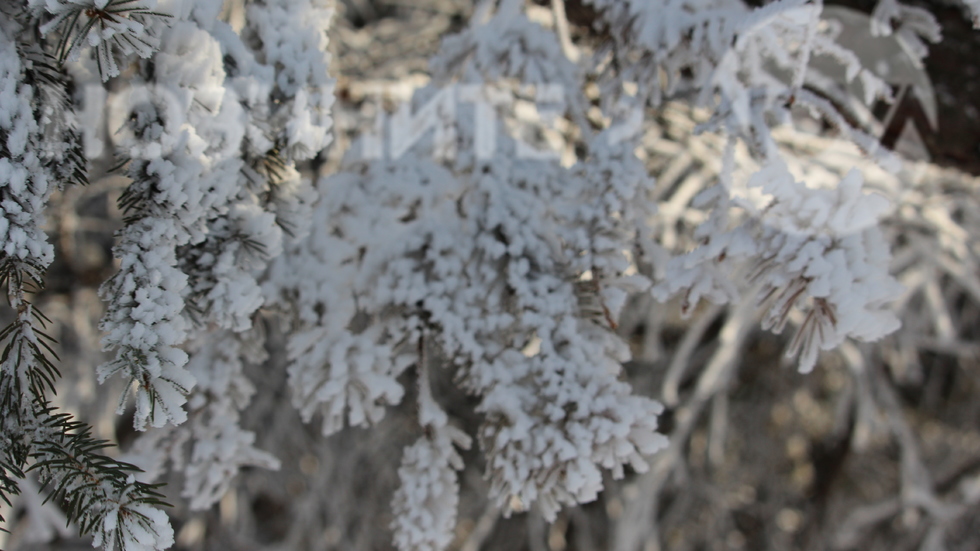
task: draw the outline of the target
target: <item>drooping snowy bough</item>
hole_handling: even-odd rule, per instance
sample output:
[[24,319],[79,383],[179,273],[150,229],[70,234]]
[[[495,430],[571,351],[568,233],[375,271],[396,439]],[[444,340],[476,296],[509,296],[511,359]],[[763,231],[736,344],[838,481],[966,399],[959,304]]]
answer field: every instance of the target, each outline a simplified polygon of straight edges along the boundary
[[[132,180],[119,201],[126,220],[114,251],[121,268],[101,289],[109,307],[102,323],[106,345],[117,357],[99,369],[100,379],[122,374],[136,394],[136,429],[185,424],[154,435],[150,442],[194,441],[187,469],[187,494],[196,506],[208,506],[221,495],[241,464],[277,465],[275,457],[251,448],[255,436],[237,426],[238,413],[254,390],[239,370],[248,331],[263,299],[258,279],[267,263],[281,253],[285,241],[301,238],[309,228],[314,191],[295,165],[315,158],[330,142],[333,81],[329,73],[326,32],[334,9],[331,1],[249,3],[244,28],[234,29],[220,18],[225,2],[168,0],[31,0],[4,5],[3,39],[5,73],[2,100],[5,178],[3,275],[18,320],[5,331],[3,398],[4,438],[2,468],[4,494],[18,491],[14,479],[34,469],[68,505],[68,517],[108,549],[161,549],[173,544],[173,535],[154,487],[134,480],[135,467],[95,453],[105,445],[89,436],[88,429],[49,407],[46,396],[56,374],[46,336],[38,330],[44,319],[23,296],[31,283],[39,288],[53,252],[40,229],[45,201],[55,188],[84,180],[87,169],[72,109],[71,81],[62,64],[75,62],[74,75],[94,74],[96,82],[124,76],[125,83],[111,99],[108,116],[118,169]],[[197,345],[185,347],[190,333],[205,329]],[[187,350],[198,352],[190,364]]]

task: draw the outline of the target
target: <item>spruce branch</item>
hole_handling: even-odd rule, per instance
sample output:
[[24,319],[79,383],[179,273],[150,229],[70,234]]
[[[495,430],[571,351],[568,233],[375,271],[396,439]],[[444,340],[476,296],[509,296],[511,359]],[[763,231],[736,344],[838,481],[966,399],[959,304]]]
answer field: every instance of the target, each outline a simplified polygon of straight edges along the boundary
[[56,184],[60,189],[68,185],[88,185],[88,161],[85,157],[81,133],[75,123],[71,94],[74,83],[57,57],[45,51],[37,44],[28,43],[19,45],[19,52],[25,62],[24,83],[30,85],[34,92],[34,117],[39,123],[40,141],[38,151],[42,165],[56,177]]
[[[93,534],[109,548],[130,549],[133,541],[144,542],[144,534],[152,534],[149,549],[161,549],[171,545],[174,537],[165,516],[154,507],[167,506],[158,490],[159,486],[136,481],[135,475],[141,471],[135,466],[115,460],[101,453],[111,443],[93,437],[89,426],[50,405],[46,396],[55,392],[55,381],[61,375],[51,358],[58,359],[52,347],[56,341],[42,330],[48,319],[24,298],[24,287],[13,284],[25,281],[25,274],[4,261],[0,275],[13,294],[7,296],[11,303],[17,305],[18,318],[0,332],[0,340],[4,345],[0,360],[0,409],[3,413],[3,435],[0,439],[0,498],[9,504],[10,497],[19,493],[17,481],[34,472],[43,483],[42,490],[51,489],[45,500],[63,505],[68,523],[77,523],[82,534]],[[128,518],[120,524],[115,517]]]
[[45,35],[53,32],[59,37],[55,49],[59,63],[76,60],[85,46],[93,46],[98,67],[103,82],[120,74],[116,60],[116,52],[125,55],[137,54],[142,58],[149,58],[158,46],[157,39],[150,31],[155,20],[170,18],[168,14],[153,10],[150,2],[143,0],[63,0],[59,2],[48,2],[45,7],[50,19],[41,26],[41,33]]
[[50,491],[45,501],[55,501],[65,506],[67,521],[77,523],[82,533],[94,533],[97,542],[109,549],[162,549],[173,544],[173,533],[165,514],[154,507],[164,504],[155,487],[135,481],[136,467],[114,460],[101,453],[110,443],[93,438],[90,427],[50,405],[49,397],[54,394],[59,373],[54,338],[45,331],[50,321],[27,296],[43,290],[45,273],[53,258],[53,248],[42,229],[44,210],[53,191],[69,183],[86,183],[87,164],[75,126],[71,98],[71,82],[57,57],[44,51],[38,37],[32,40],[30,31],[10,37],[0,28],[0,87],[16,92],[0,97],[0,113],[7,113],[0,123],[0,205],[3,245],[0,251],[0,286],[15,319],[0,331],[0,497],[6,504],[21,491],[19,482],[34,474]]

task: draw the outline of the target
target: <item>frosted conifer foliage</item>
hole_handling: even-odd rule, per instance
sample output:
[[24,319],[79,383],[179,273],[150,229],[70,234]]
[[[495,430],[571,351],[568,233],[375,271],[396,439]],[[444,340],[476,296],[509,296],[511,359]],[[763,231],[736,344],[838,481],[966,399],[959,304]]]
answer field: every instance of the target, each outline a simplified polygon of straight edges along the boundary
[[117,55],[124,56],[135,54],[142,58],[148,58],[159,47],[153,29],[166,14],[155,10],[157,0],[28,0],[28,5],[38,12],[44,12],[51,17],[39,29],[45,35],[54,32],[59,35],[58,54],[62,60],[76,61],[84,49],[93,48],[98,67],[103,81],[119,75],[120,71],[117,61]]
[[[491,161],[462,156],[446,165],[427,160],[432,144],[417,146],[413,154],[394,161],[354,162],[347,170],[324,181],[318,218],[330,221],[329,227],[277,262],[269,279],[276,282],[277,301],[295,304],[295,324],[289,345],[294,398],[305,415],[322,412],[324,433],[334,432],[346,421],[355,425],[378,422],[385,411],[379,405],[398,403],[404,392],[396,378],[408,367],[425,363],[418,351],[429,346],[459,372],[462,390],[481,396],[478,410],[486,419],[478,435],[486,457],[492,496],[507,510],[538,504],[548,519],[563,505],[592,501],[602,487],[601,468],[622,477],[624,465],[646,469],[644,457],[662,447],[664,438],[656,433],[657,402],[631,394],[629,386],[616,378],[629,351],[612,330],[627,292],[649,287],[647,279],[630,272],[628,254],[638,246],[636,201],[652,183],[626,146],[610,146],[603,135],[594,142],[595,156],[567,170],[553,162],[515,160],[512,140]],[[454,501],[441,495],[452,471],[417,470],[422,457],[452,457],[446,438],[438,432],[407,450],[395,509],[411,518],[404,501],[428,494],[441,509]],[[406,549],[414,549],[407,519],[396,520],[396,541]],[[461,143],[470,142],[472,129],[459,135]]]
[[[173,532],[166,514],[157,508],[161,495],[152,487],[135,479],[136,468],[98,453],[108,444],[91,437],[90,429],[50,405],[47,397],[59,372],[53,363],[52,339],[43,331],[48,320],[30,301],[28,293],[43,287],[43,274],[53,259],[53,248],[40,228],[44,221],[44,205],[56,187],[85,182],[84,165],[77,156],[78,146],[73,117],[66,111],[67,79],[50,56],[28,44],[16,42],[11,35],[18,30],[8,22],[0,27],[0,205],[3,246],[0,250],[0,277],[8,302],[16,313],[15,321],[0,332],[3,351],[0,361],[0,496],[6,501],[20,491],[18,481],[31,473],[51,488],[51,498],[66,505],[67,519],[78,522],[84,532],[93,533],[96,544],[109,549],[164,549],[173,544]],[[54,145],[52,127],[63,129],[61,147]],[[50,109],[41,117],[35,116],[42,102],[50,102]]]
[[[747,200],[738,201],[748,214],[743,223],[730,226],[729,211],[732,205],[720,199],[727,193],[721,185],[702,192],[701,205],[714,208],[708,220],[695,232],[702,243],[697,249],[671,260],[661,283],[652,290],[662,300],[676,293],[683,293],[685,309],[693,308],[702,297],[719,304],[735,301],[745,292],[756,292],[763,311],[762,327],[780,333],[798,310],[803,316],[787,351],[788,356],[800,355],[799,368],[808,372],[815,365],[818,351],[836,348],[847,336],[872,342],[898,329],[898,318],[886,305],[899,298],[904,288],[887,272],[891,256],[877,223],[890,207],[883,196],[862,192],[862,175],[856,171],[850,171],[835,189],[811,188],[795,180],[784,165],[774,164],[752,176],[747,185],[764,192],[757,204]],[[743,274],[749,285],[737,286],[726,273]]]
[[[661,403],[634,390],[622,371],[632,354],[621,317],[634,297],[681,298],[681,310],[690,314],[702,299],[726,305],[721,350],[736,350],[751,326],[790,334],[785,347],[804,372],[815,368],[822,352],[884,337],[900,326],[891,306],[904,290],[890,274],[889,242],[877,225],[891,215],[890,204],[855,171],[821,184],[789,162],[775,131],[801,109],[827,123],[881,167],[896,171],[899,160],[838,107],[845,88],[811,66],[815,56],[829,59],[866,93],[865,101],[890,100],[890,90],[822,25],[819,0],[773,0],[755,8],[740,0],[584,0],[591,27],[575,29],[576,44],[541,21],[542,2],[482,1],[469,25],[443,41],[430,66],[433,81],[388,121],[386,137],[434,118],[442,127],[399,149],[362,138],[328,174],[319,174],[331,137],[335,91],[327,40],[335,4],[330,0],[20,0],[11,21],[0,22],[0,277],[16,315],[2,334],[0,489],[6,497],[32,469],[101,547],[160,550],[175,539],[152,482],[175,470],[191,510],[207,509],[222,499],[243,467],[277,468],[294,457],[275,457],[242,422],[260,391],[245,373],[274,364],[266,348],[280,343],[291,404],[327,438],[349,427],[371,427],[407,410],[412,443],[402,450],[390,527],[399,550],[444,550],[455,538],[462,474],[477,453],[494,506],[506,515],[533,509],[552,522],[563,508],[594,501],[610,476],[670,473],[679,448],[658,430]],[[141,433],[122,462],[104,457],[85,427],[51,408],[45,396],[56,375],[43,316],[28,299],[54,257],[41,226],[53,190],[84,180],[88,160],[82,154],[65,64],[80,78],[112,83],[108,124],[117,173],[129,180],[119,202],[124,217],[112,252],[119,268],[101,287],[103,344],[113,358],[97,369],[100,381],[119,376],[128,385],[117,410],[135,401],[135,426]],[[717,132],[727,144],[712,186],[659,186],[648,174],[647,116],[672,100],[685,100],[707,113],[697,132]],[[878,34],[898,33],[920,61],[939,30],[929,12],[882,0],[871,19]],[[515,127],[534,136],[522,112],[530,95],[550,106],[556,128],[542,129],[551,159],[507,134]],[[720,387],[699,381],[681,426],[695,427],[699,411]],[[667,243],[657,231],[669,225],[682,236]]]
[[[4,23],[5,70],[3,104],[5,187],[15,194],[4,203],[4,283],[21,320],[5,330],[4,402],[20,413],[6,416],[5,438],[33,433],[36,443],[5,443],[3,491],[17,493],[16,477],[27,467],[53,486],[56,498],[73,500],[66,516],[96,536],[95,545],[113,549],[158,549],[173,544],[173,535],[155,488],[135,479],[136,467],[95,453],[106,445],[92,438],[86,426],[50,408],[44,395],[58,373],[49,359],[50,339],[40,331],[46,320],[24,297],[24,291],[40,286],[53,249],[39,229],[48,195],[58,186],[84,182],[86,169],[63,66],[92,53],[101,81],[129,71],[128,83],[113,96],[107,117],[122,172],[132,180],[119,201],[125,217],[114,252],[121,268],[100,290],[109,304],[102,325],[105,344],[117,357],[99,370],[101,380],[118,373],[128,378],[136,395],[136,429],[188,422],[186,428],[170,428],[138,442],[130,458],[160,474],[159,452],[187,471],[185,493],[195,507],[207,507],[220,497],[243,464],[276,468],[277,459],[253,447],[255,435],[239,427],[239,413],[254,391],[242,372],[242,356],[258,362],[262,345],[240,339],[264,300],[258,280],[267,262],[281,253],[285,240],[299,238],[308,230],[313,190],[294,165],[314,158],[330,142],[332,82],[327,66],[325,32],[334,9],[331,2],[255,2],[249,8],[250,23],[239,34],[219,18],[223,1],[49,1],[9,7],[15,22]],[[45,36],[55,47],[49,52],[26,37]],[[6,33],[21,33],[24,42],[15,48]],[[192,346],[186,342],[191,330],[201,335]]]
[[[184,16],[209,22],[188,31],[206,41],[211,76],[194,90],[195,99],[190,111],[202,119],[192,129],[212,148],[203,150],[206,162],[191,165],[211,166],[213,172],[189,181],[218,195],[193,205],[200,210],[197,233],[178,246],[165,245],[176,252],[176,277],[186,279],[178,321],[188,328],[206,324],[219,328],[188,344],[196,356],[184,362],[185,376],[196,383],[188,401],[170,421],[177,425],[188,411],[186,424],[146,435],[138,441],[129,459],[159,477],[167,460],[186,474],[184,493],[193,508],[207,508],[220,499],[243,465],[278,468],[279,460],[254,446],[255,434],[240,427],[239,412],[248,405],[255,390],[242,371],[244,362],[259,363],[265,356],[261,339],[252,324],[257,309],[264,303],[259,278],[267,262],[280,254],[285,242],[303,237],[309,228],[314,191],[293,165],[312,158],[330,141],[332,81],[327,70],[326,39],[323,32],[333,12],[330,3],[267,2],[250,5],[248,24],[240,35],[200,10],[217,9],[221,4],[184,3]],[[168,81],[180,82],[209,75],[205,65],[174,57],[167,59]],[[205,47],[189,48],[184,35],[178,55],[202,57]],[[183,396],[171,395],[174,404],[183,404]],[[152,384],[170,384],[163,376]]]
[[[118,142],[122,154],[131,158],[128,171],[134,182],[121,200],[130,220],[115,251],[122,264],[120,272],[102,288],[110,307],[103,322],[106,346],[117,350],[117,357],[100,371],[101,378],[124,372],[136,387],[136,428],[186,421],[183,405],[196,379],[186,370],[187,354],[181,349],[190,328],[206,322],[239,332],[250,328],[252,315],[263,302],[256,277],[266,262],[280,253],[284,235],[300,235],[305,229],[311,192],[292,166],[296,160],[310,159],[329,142],[331,82],[327,73],[324,30],[332,11],[329,3],[271,3],[251,5],[249,15],[252,25],[240,37],[215,18],[221,1],[170,3],[174,21],[163,33],[146,87],[132,89],[116,116],[125,130]],[[261,51],[250,50],[252,32]]]

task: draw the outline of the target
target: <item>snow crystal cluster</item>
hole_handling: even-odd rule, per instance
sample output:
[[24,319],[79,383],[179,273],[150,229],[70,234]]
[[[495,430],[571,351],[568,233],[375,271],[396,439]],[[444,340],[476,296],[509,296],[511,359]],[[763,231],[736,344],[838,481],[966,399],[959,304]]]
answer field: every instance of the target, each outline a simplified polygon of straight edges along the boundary
[[24,83],[23,67],[14,40],[4,32],[0,33],[0,124],[3,140],[0,144],[0,167],[0,231],[4,261],[16,261],[26,268],[31,276],[39,278],[53,259],[53,248],[40,228],[44,221],[44,205],[57,183],[49,180],[48,171],[42,168],[43,161],[36,146],[41,128],[34,115],[33,101],[34,89]]
[[[448,417],[433,399],[425,367],[419,369],[419,424],[426,428],[426,433],[413,444],[405,449],[399,473],[401,484],[393,499],[392,506],[395,517],[392,528],[395,534],[395,543],[399,548],[438,551],[446,548],[451,542],[455,532],[456,510],[459,499],[459,486],[454,472],[464,469],[463,460],[455,448],[469,449],[472,439],[464,432],[448,423]],[[424,347],[423,343],[422,356],[420,364],[424,366]]]

